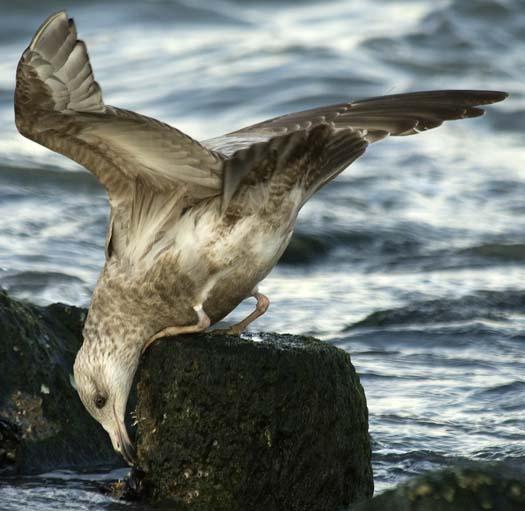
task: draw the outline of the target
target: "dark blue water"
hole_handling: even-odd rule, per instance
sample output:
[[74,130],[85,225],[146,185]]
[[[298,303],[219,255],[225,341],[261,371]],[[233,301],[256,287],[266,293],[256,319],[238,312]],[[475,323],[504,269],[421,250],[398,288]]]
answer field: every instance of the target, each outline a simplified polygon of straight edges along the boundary
[[[511,100],[491,108],[485,118],[452,123],[416,137],[382,141],[310,201],[302,212],[291,250],[260,288],[273,300],[269,312],[255,324],[255,329],[314,334],[350,352],[367,393],[374,446],[374,471],[378,492],[425,469],[440,467],[459,459],[525,460],[525,99],[525,2],[521,0],[404,0],[296,2],[222,0],[117,2],[77,2],[67,6],[89,48],[96,77],[104,90],[105,102],[158,117],[197,138],[207,138],[281,113],[349,99],[410,90],[441,88],[492,88],[511,92]],[[13,123],[12,100],[16,62],[35,29],[51,11],[63,8],[63,2],[1,1],[0,14],[0,285],[16,296],[43,304],[58,300],[86,306],[102,263],[107,207],[105,193],[91,176],[70,161],[18,136]],[[0,483],[1,509],[129,509],[100,494],[100,479],[120,477],[121,473],[59,473]],[[231,318],[239,318],[247,309],[241,307]]]

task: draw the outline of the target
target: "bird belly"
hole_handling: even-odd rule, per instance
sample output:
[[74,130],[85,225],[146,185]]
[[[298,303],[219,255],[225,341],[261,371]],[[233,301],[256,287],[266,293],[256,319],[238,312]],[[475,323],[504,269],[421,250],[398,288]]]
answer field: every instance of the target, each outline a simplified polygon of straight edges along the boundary
[[268,274],[278,261],[289,242],[295,222],[302,193],[299,189],[296,193],[290,193],[277,209],[270,210],[253,206],[247,211],[240,211],[237,215],[221,214],[218,204],[207,202],[192,208],[176,220],[164,234],[161,241],[163,249],[152,248],[152,253],[156,250],[156,256],[149,260],[147,269],[141,272],[134,281],[132,294],[148,313],[148,321],[158,330],[171,326],[193,325],[198,319],[193,307],[201,305],[213,323],[222,319],[240,304]]
[[[287,245],[291,234],[286,232],[265,230],[259,230],[256,234],[252,231],[250,240],[240,239],[237,245],[238,255],[227,264],[220,268],[210,277],[209,288],[204,304],[204,309],[212,320],[214,322],[221,320],[240,304],[244,299],[250,296],[258,285],[270,272],[277,262]],[[221,250],[228,251],[228,247],[224,246],[213,254],[220,257]]]
[[290,239],[295,218],[286,217],[284,222],[274,222],[258,214],[247,215],[233,221],[215,215],[208,211],[195,222],[188,218],[187,225],[182,224],[173,251],[178,261],[180,273],[195,284],[191,305],[203,304],[205,311],[214,323],[227,315],[242,301],[250,295],[259,282],[267,276],[282,254]]

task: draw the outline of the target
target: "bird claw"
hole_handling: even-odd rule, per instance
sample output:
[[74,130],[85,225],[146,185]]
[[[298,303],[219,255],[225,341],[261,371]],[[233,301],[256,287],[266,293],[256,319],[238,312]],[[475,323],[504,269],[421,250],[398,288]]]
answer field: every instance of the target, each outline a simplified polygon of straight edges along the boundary
[[257,304],[255,310],[240,322],[224,329],[216,329],[209,331],[211,334],[222,335],[241,336],[241,335],[253,321],[266,312],[270,303],[268,298],[264,295],[258,292],[257,288],[255,288],[251,295],[257,299]]
[[242,334],[242,330],[238,328],[235,328],[235,326],[231,326],[233,327],[226,328],[222,328],[210,330],[209,333],[213,335],[222,335],[239,336]]

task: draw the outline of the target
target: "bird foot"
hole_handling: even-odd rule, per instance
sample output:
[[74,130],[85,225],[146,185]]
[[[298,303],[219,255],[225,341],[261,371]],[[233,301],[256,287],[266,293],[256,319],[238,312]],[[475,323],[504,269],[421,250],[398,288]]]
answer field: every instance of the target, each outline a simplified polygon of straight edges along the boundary
[[253,321],[265,313],[270,303],[268,298],[264,295],[258,292],[257,287],[252,291],[252,296],[256,298],[257,302],[255,310],[240,322],[224,329],[215,329],[209,332],[209,333],[217,335],[231,335],[240,336]]
[[211,331],[207,332],[213,335],[228,335],[239,336],[243,333],[243,329],[238,327],[238,325],[233,325],[232,327],[226,328],[222,328],[210,330]]

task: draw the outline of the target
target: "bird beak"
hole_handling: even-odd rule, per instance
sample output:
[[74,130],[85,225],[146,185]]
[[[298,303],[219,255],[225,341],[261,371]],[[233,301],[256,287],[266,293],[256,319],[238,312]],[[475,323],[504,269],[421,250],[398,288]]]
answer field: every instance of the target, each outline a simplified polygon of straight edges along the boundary
[[116,428],[107,432],[109,433],[114,450],[121,454],[125,461],[131,466],[135,466],[136,462],[136,453],[133,445],[129,438],[126,427],[122,418],[119,418],[114,409],[114,415]]

